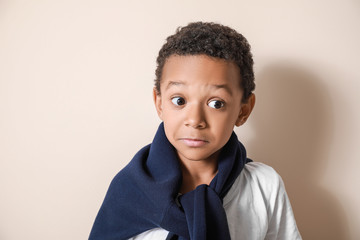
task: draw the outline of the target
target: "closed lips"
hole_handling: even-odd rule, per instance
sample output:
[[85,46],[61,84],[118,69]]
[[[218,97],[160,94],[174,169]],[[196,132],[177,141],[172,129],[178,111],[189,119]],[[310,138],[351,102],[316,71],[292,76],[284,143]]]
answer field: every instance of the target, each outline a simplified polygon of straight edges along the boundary
[[187,146],[192,147],[200,147],[208,143],[208,141],[200,139],[188,138],[182,138],[179,140],[182,140]]

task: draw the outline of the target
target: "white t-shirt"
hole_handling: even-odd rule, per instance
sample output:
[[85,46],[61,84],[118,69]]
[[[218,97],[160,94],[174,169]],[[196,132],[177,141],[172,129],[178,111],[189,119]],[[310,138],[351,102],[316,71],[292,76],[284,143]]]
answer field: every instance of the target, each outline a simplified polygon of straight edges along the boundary
[[[281,178],[274,169],[264,164],[256,162],[249,162],[244,168],[223,200],[223,204],[227,217],[231,238],[234,240],[248,240],[279,239],[290,240],[301,239],[294,217],[292,210],[283,182]],[[161,228],[155,228],[142,233],[129,240],[157,240],[166,239],[169,232]]]

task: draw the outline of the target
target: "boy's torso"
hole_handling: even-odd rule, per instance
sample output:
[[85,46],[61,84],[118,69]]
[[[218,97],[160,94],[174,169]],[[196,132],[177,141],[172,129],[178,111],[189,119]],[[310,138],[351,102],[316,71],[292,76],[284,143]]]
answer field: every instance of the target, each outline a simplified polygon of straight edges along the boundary
[[[288,198],[280,176],[270,167],[264,164],[255,162],[251,162],[246,165],[223,200],[223,204],[227,217],[231,239],[248,239],[252,240],[273,239],[302,239],[298,231]],[[169,231],[159,228],[154,228],[130,239],[137,240],[166,239]]]

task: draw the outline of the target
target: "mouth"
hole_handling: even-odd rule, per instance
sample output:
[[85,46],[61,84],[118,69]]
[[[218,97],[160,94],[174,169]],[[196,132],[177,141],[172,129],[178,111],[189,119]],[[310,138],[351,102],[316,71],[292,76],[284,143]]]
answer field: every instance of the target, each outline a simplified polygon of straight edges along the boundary
[[181,138],[179,139],[183,142],[185,142],[183,143],[189,147],[201,147],[207,144],[209,142],[207,141],[202,139],[190,138]]

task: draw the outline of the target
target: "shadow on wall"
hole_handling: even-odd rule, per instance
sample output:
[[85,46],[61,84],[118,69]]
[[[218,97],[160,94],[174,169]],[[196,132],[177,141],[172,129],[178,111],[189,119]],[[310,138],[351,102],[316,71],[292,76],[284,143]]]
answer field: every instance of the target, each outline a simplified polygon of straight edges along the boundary
[[304,239],[347,240],[349,236],[345,214],[338,201],[334,196],[319,185],[323,175],[323,171],[326,167],[333,126],[332,117],[333,111],[331,101],[326,89],[316,76],[301,68],[287,63],[283,64],[279,63],[267,67],[257,75],[257,100],[252,119],[252,124],[255,131],[255,138],[248,144],[248,148],[253,154],[254,159],[265,163],[275,168],[283,178],[292,205],[299,229]]

